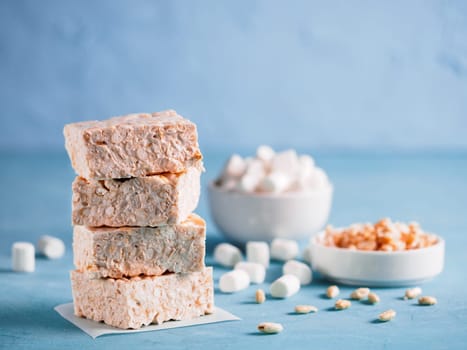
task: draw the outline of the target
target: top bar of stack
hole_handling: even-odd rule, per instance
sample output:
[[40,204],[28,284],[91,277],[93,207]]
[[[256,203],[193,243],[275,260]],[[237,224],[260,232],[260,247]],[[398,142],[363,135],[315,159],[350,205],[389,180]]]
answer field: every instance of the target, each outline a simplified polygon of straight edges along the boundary
[[66,142],[66,147],[71,159],[72,165],[78,175],[87,179],[112,179],[149,176],[155,174],[184,172],[189,166],[196,166],[202,158],[198,143],[196,125],[171,110],[161,112],[148,114],[134,114],[113,118],[103,121],[90,121],[66,125],[64,131]]

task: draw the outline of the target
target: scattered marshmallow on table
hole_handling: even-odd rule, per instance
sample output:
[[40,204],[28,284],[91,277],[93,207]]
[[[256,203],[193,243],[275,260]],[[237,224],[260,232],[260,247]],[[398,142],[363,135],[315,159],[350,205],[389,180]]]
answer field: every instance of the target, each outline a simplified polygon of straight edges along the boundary
[[218,244],[214,250],[214,258],[216,262],[225,267],[233,267],[239,262],[243,260],[243,257],[240,249],[233,245],[228,243],[222,243]]
[[246,243],[246,255],[247,261],[252,262],[261,263],[266,269],[269,265],[270,256],[269,247],[266,242],[255,241],[251,241]]
[[251,283],[263,283],[265,279],[266,271],[265,267],[260,263],[252,262],[246,262],[240,261],[242,262],[238,262],[235,266],[234,269],[238,269],[243,270],[248,273]]
[[293,259],[297,257],[299,253],[299,248],[298,243],[294,240],[285,239],[281,238],[277,238],[272,241],[270,250],[271,258],[277,260],[281,261],[285,261]]
[[312,271],[309,266],[301,262],[294,260],[290,260],[283,265],[283,274],[293,275],[297,277],[299,280],[301,285],[306,285],[312,282]]
[[221,276],[219,282],[219,287],[222,292],[227,293],[231,293],[239,291],[247,288],[250,284],[250,279],[249,274],[245,271],[240,269],[236,269],[226,273]]
[[273,297],[278,298],[287,298],[297,293],[300,289],[300,280],[294,275],[289,274],[285,274],[273,282],[270,287],[270,292]]
[[56,259],[60,258],[64,255],[65,251],[65,245],[63,241],[57,238],[48,235],[40,236],[37,246],[39,253],[40,253],[50,259]]
[[34,245],[28,242],[15,242],[12,247],[12,267],[13,271],[18,272],[33,272],[35,269],[35,250]]

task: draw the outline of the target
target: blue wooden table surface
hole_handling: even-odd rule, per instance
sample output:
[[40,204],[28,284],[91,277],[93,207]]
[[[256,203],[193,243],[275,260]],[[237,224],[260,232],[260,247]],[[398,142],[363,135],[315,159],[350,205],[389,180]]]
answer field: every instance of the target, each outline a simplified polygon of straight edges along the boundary
[[[467,177],[467,154],[461,153],[393,155],[389,154],[320,154],[316,156],[318,165],[326,169],[335,187],[335,196],[330,222],[335,225],[347,225],[356,221],[373,221],[385,216],[404,221],[418,220],[424,229],[443,235],[446,240],[446,262],[444,272],[434,280],[423,285],[424,293],[438,297],[438,305],[431,307],[418,307],[415,302],[401,300],[404,288],[378,289],[382,302],[374,307],[356,302],[349,310],[338,312],[332,311],[333,302],[321,297],[328,283],[316,275],[313,284],[304,288],[296,295],[286,300],[268,300],[265,304],[257,305],[253,302],[256,285],[234,295],[219,294],[217,287],[218,277],[227,270],[215,266],[216,291],[215,303],[241,317],[241,321],[134,334],[105,336],[94,340],[58,315],[53,309],[55,305],[72,301],[68,271],[73,269],[71,249],[72,230],[70,220],[71,183],[74,175],[65,154],[28,154],[2,153],[0,160],[0,348],[49,349],[95,349],[138,348],[169,349],[175,348],[206,349],[257,349],[261,348],[278,349],[300,348],[319,349],[376,349],[380,348],[467,349]],[[14,241],[23,240],[35,242],[41,234],[50,234],[64,238],[68,249],[66,256],[58,261],[38,259],[35,272],[31,274],[19,274],[10,272],[10,248]],[[213,264],[211,255],[213,247],[222,240],[209,215],[205,191],[197,212],[208,220],[208,249],[207,264]],[[204,185],[215,176],[227,154],[206,156],[205,163],[208,172],[202,177]],[[272,336],[258,335],[255,325],[265,320],[283,323],[285,329],[281,334]],[[303,303],[316,305],[320,310],[317,314],[292,315],[294,305]],[[383,324],[373,322],[378,313],[389,308],[395,309],[398,315],[394,321]],[[267,289],[268,283],[280,275],[281,266],[274,263],[268,271],[266,283],[260,287]],[[341,287],[344,297],[352,288]]]

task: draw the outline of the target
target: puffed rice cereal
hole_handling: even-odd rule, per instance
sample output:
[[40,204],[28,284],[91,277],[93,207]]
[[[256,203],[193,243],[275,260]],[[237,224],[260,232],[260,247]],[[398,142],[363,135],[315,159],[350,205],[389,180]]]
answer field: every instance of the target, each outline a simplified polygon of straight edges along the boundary
[[354,224],[346,228],[338,229],[331,226],[326,227],[325,234],[322,243],[327,246],[370,251],[385,251],[390,252],[423,248],[431,246],[438,242],[437,236],[423,231],[418,223],[414,222],[407,224],[399,222],[393,222],[388,218],[384,218],[374,224],[366,223],[360,223]]

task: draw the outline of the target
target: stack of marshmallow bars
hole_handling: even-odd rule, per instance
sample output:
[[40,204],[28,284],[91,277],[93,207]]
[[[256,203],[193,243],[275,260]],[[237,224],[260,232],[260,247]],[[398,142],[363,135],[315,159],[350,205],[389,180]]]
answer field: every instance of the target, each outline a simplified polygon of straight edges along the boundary
[[73,247],[75,270],[71,272],[71,278],[75,314],[121,328],[138,328],[151,323],[159,324],[165,321],[190,319],[212,312],[214,307],[212,269],[204,266],[205,246],[205,221],[191,212],[197,207],[200,191],[200,177],[203,170],[202,155],[199,149],[196,125],[171,110],[152,114],[135,114],[102,121],[91,121],[66,125],[64,129],[67,150],[74,169],[78,175],[73,183],[72,222],[74,226]]

